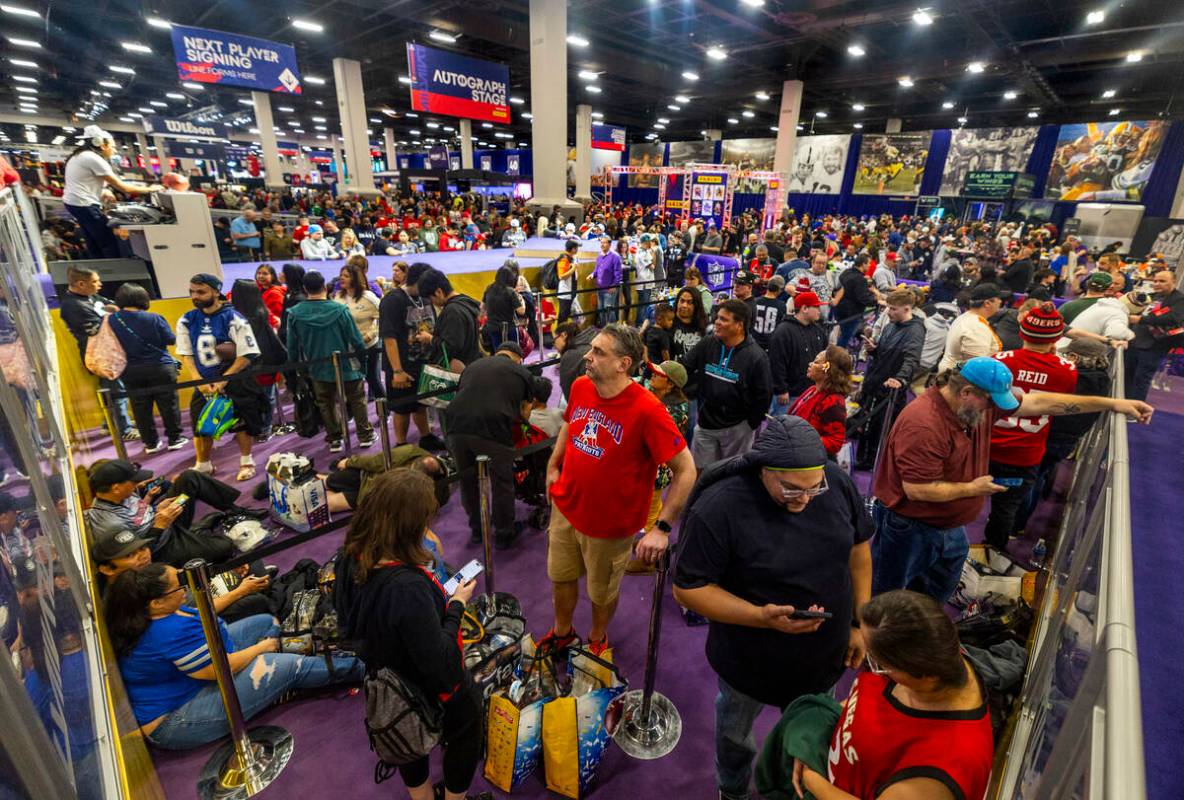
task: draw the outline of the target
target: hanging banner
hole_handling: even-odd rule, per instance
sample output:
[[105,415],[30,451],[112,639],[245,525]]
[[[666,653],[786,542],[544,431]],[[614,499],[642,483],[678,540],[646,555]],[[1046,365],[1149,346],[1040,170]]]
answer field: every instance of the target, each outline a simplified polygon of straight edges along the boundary
[[962,188],[971,172],[1025,172],[1039,129],[1035,127],[1001,127],[982,129],[958,129],[951,131],[950,149],[944,165],[942,182],[939,193],[943,196],[969,195]]
[[625,151],[626,132],[624,128],[593,123],[591,133],[591,145],[592,149],[610,150],[620,152]]
[[212,142],[204,142],[200,143],[176,140],[165,140],[166,156],[173,158],[180,158],[224,161],[227,157],[225,147],[222,143]]
[[144,129],[147,135],[180,138],[221,139],[228,139],[228,128],[225,124],[214,122],[196,122],[189,120],[168,118],[157,115],[150,115],[143,118]]
[[673,142],[669,143],[668,160],[669,166],[683,166],[689,163],[715,163],[715,141],[689,141],[687,142]]
[[507,175],[520,175],[520,154],[507,154]]
[[442,145],[438,145],[431,148],[428,154],[427,165],[428,169],[436,169],[443,170],[448,168],[449,164],[449,157],[446,147]]
[[509,70],[506,65],[472,58],[415,44],[407,43],[408,73],[411,79],[411,105],[414,110],[498,123],[508,124],[511,120],[508,102]]
[[462,163],[460,156],[449,156],[449,170],[460,170]]
[[171,30],[179,80],[242,87],[263,91],[302,94],[301,78],[294,48],[288,45],[233,33],[182,26],[173,24]]
[[[748,139],[734,139],[722,141],[720,163],[734,165],[740,170],[767,171],[773,170],[776,139],[770,138],[750,138]],[[734,188],[735,193],[756,194],[765,194],[767,189],[767,181],[750,177],[738,179]]]
[[722,226],[728,179],[727,173],[694,173],[692,178],[689,214],[692,219],[701,219],[718,227]]
[[851,136],[843,134],[798,137],[795,142],[792,165],[787,190],[789,192],[819,194],[839,194],[844,176]]
[[854,194],[911,195],[919,194],[920,186],[928,156],[932,131],[911,133],[871,134],[863,135],[853,190]]
[[1044,197],[1067,201],[1125,201],[1140,202],[1167,134],[1167,122],[1156,121],[1125,121],[1062,125],[1059,132],[1056,152],[1051,164]]
[[488,155],[481,155],[480,158],[480,169],[483,171],[492,171],[492,157]]

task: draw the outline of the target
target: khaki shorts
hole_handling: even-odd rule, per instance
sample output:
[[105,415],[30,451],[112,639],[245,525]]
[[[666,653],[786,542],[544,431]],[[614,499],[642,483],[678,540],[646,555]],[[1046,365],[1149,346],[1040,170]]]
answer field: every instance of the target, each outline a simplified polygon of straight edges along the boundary
[[575,581],[585,574],[587,593],[591,603],[602,606],[609,605],[617,598],[621,581],[633,547],[633,536],[612,539],[591,537],[577,531],[553,503],[549,531],[549,543],[547,567],[550,580],[557,583]]

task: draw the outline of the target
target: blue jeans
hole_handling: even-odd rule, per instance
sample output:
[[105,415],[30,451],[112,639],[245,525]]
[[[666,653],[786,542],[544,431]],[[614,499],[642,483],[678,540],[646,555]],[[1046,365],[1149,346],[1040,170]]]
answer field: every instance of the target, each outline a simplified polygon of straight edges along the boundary
[[969,547],[964,526],[945,529],[939,529],[897,514],[878,502],[873,512],[877,532],[872,543],[873,576],[872,589],[873,595],[895,589],[909,589],[927,594],[944,603],[952,595],[958,584]]
[[637,302],[636,325],[640,326],[646,319],[653,321],[653,306],[649,305],[653,291],[651,288],[639,289],[637,291]]
[[[234,682],[244,719],[250,719],[270,706],[287,690],[321,687],[335,682],[360,681],[364,672],[361,662],[352,656],[334,657],[334,674],[331,673],[324,657],[281,653],[268,653],[256,657],[254,661],[235,675]],[[163,749],[178,750],[194,748],[229,735],[229,728],[216,681],[205,681],[200,692],[181,707],[167,715],[162,723],[146,737],[152,744]],[[246,648],[265,638],[279,636],[279,626],[274,617],[263,613],[227,625],[236,649]]]
[[847,349],[851,350],[849,345],[852,338],[863,323],[864,319],[864,315],[860,314],[842,321],[839,325],[839,338],[838,345]]
[[766,705],[738,691],[726,683],[722,678],[717,678],[719,693],[715,701],[715,764],[718,788],[729,796],[736,798],[748,798],[753,760],[757,752],[756,743],[752,731],[755,720]]
[[[129,399],[126,397],[112,398],[113,402],[112,413],[119,432],[111,431],[112,436],[122,436],[132,430],[132,426],[129,420]],[[113,392],[122,392],[127,391],[121,379],[111,380],[99,377],[99,383],[101,388],[109,389]]]
[[616,307],[618,304],[618,295],[619,289],[616,287],[608,289],[599,289],[597,292],[597,305],[598,309],[599,323],[602,327],[607,324],[617,321],[618,315]]
[[79,206],[66,204],[65,207],[78,223],[82,231],[88,257],[93,259],[118,258],[120,254],[117,238],[109,227],[108,222],[99,205]]

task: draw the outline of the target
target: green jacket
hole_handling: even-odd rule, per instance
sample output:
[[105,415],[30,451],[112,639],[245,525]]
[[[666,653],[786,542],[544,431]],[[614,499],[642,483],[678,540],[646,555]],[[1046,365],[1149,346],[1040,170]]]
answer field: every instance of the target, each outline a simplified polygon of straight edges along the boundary
[[[358,494],[358,505],[362,501],[373,478],[387,471],[383,454],[350,456],[346,461],[346,467],[361,470],[361,482]],[[392,463],[391,470],[406,466],[421,458],[432,454],[427,451],[411,443],[392,447],[390,451]]]
[[[287,346],[289,357],[293,362],[298,362],[331,356],[333,352],[360,352],[365,349],[363,340],[347,306],[330,300],[313,300],[309,299],[291,307],[287,313]],[[358,358],[348,358],[343,355],[341,361],[343,382],[361,380],[365,375]],[[327,361],[312,366],[309,372],[315,381],[333,382],[335,378],[332,362]]]
[[[801,696],[788,706],[764,742],[755,767],[755,782],[758,792],[769,800],[798,800],[792,783],[795,758],[800,759],[811,769],[826,777],[829,747],[841,714],[841,705],[829,695],[814,694]],[[805,800],[813,800],[813,795],[806,791]]]

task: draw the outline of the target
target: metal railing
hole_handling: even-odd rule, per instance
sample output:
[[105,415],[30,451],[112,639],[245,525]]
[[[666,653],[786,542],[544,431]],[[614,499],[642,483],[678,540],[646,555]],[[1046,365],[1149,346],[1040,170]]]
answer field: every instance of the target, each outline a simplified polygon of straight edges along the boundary
[[[1021,709],[1003,770],[998,797],[1032,799],[1075,797],[1114,800],[1142,800],[1146,797],[1140,691],[1134,613],[1127,422],[1121,414],[1104,414],[1081,442],[1074,478],[1037,621],[1038,628],[1021,699]],[[1123,397],[1122,358],[1115,358],[1112,372],[1114,397]]]

